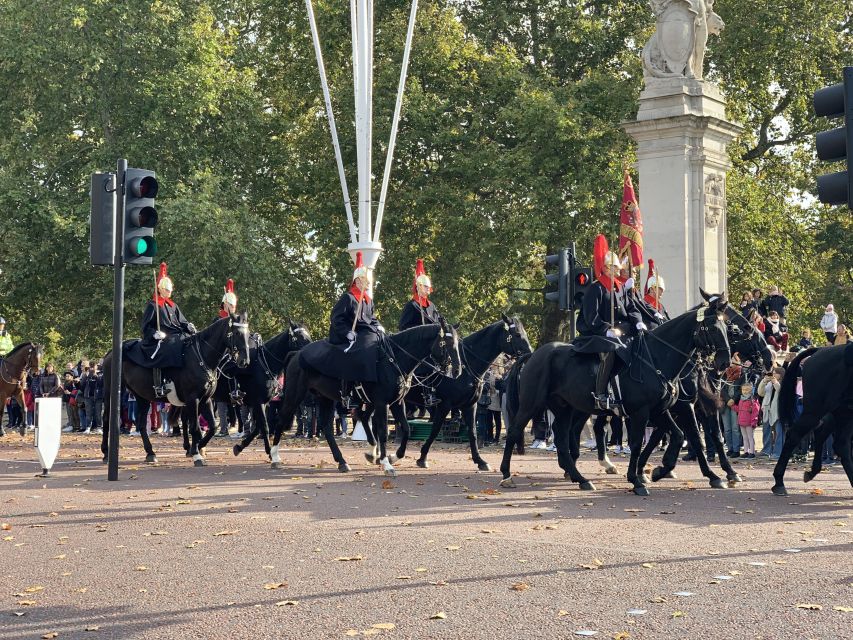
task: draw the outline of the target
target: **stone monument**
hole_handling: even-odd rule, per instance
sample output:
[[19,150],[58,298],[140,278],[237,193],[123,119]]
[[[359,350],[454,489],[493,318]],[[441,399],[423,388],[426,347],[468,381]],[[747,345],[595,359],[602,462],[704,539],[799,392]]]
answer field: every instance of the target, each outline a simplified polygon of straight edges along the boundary
[[726,118],[724,98],[714,83],[703,80],[703,67],[708,36],[721,34],[725,23],[713,10],[714,0],[649,0],[657,19],[656,30],[642,53],[645,82],[636,119],[622,126],[637,142],[640,205],[644,219],[644,253],[653,260],[668,285],[663,301],[673,316],[701,302],[699,287],[711,292],[722,292],[727,286],[726,175],[731,166],[726,147],[744,129]]

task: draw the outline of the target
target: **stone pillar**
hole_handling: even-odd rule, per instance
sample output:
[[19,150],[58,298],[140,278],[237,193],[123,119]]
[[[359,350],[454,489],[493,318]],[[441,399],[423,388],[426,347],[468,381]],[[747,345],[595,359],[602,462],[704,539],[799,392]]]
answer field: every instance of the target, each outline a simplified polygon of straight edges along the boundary
[[644,255],[652,258],[667,287],[662,301],[673,316],[701,302],[699,287],[714,294],[726,290],[727,284],[726,173],[731,166],[726,146],[742,132],[742,127],[725,119],[725,99],[715,85],[707,81],[684,78],[647,78],[636,121],[623,123],[624,130],[638,142],[639,201],[644,223]]

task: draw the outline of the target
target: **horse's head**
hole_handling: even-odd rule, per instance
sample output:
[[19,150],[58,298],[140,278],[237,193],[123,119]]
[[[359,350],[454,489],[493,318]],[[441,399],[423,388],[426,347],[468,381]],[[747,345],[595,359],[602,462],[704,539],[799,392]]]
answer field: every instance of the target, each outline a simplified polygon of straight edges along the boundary
[[227,348],[233,360],[238,367],[243,368],[247,367],[250,362],[249,329],[247,317],[247,313],[243,312],[239,314],[231,314],[228,318],[228,329],[226,334]]
[[515,358],[532,353],[532,348],[525,330],[520,320],[516,317],[511,318],[502,313],[502,320],[504,324],[504,329],[506,333],[506,337],[502,352],[511,357]]
[[25,366],[25,371],[29,371],[34,368],[39,369],[41,360],[43,356],[43,348],[41,345],[34,343],[30,343]]
[[742,361],[749,361],[755,364],[760,373],[771,371],[774,365],[773,355],[762,333],[729,303],[724,311],[728,332],[727,336],[732,354],[738,353]]
[[433,361],[435,362],[445,375],[455,378],[461,374],[462,368],[461,358],[459,350],[459,341],[457,329],[452,325],[444,320],[445,319],[440,317],[439,330],[435,340],[432,345],[430,354]]
[[288,333],[289,333],[291,345],[296,349],[300,349],[308,344],[312,341],[309,333],[303,324],[296,323],[291,320],[289,323]]
[[727,337],[727,329],[725,323],[725,309],[729,305],[725,293],[717,295],[710,295],[700,289],[701,295],[707,301],[707,306],[703,305],[697,309],[697,324],[694,339],[697,348],[701,355],[714,355],[714,360],[713,364],[716,371],[721,372],[730,366],[731,360],[731,353]]

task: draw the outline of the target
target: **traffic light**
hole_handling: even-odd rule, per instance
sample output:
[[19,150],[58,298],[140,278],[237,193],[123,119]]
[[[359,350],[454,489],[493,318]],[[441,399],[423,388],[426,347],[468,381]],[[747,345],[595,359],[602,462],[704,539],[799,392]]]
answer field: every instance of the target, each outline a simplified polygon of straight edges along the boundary
[[578,266],[572,268],[571,279],[571,292],[572,308],[576,310],[581,308],[585,294],[590,288],[592,284],[592,270],[589,268]]
[[153,234],[158,221],[158,214],[153,204],[158,192],[158,184],[153,171],[128,167],[125,177],[126,191],[124,241],[124,262],[129,265],[151,265],[157,252],[157,244]]
[[545,257],[546,272],[549,266],[557,266],[558,270],[556,274],[546,273],[545,280],[550,285],[556,285],[556,291],[552,290],[545,293],[545,299],[552,302],[556,302],[560,310],[568,310],[569,306],[568,292],[569,286],[569,249],[561,249],[558,254],[550,255]]
[[115,200],[114,173],[95,173],[91,175],[90,198],[91,203],[89,224],[90,228],[90,243],[89,247],[90,261],[93,266],[106,265],[113,266],[115,248],[114,244]]
[[853,67],[845,67],[843,71],[843,82],[817,91],[813,98],[816,116],[834,118],[843,117],[842,126],[833,130],[819,133],[816,137],[816,147],[818,158],[825,161],[839,161],[844,160],[847,170],[817,177],[818,200],[826,204],[837,205],[846,203],[849,209],[853,210],[853,171],[850,166],[850,162],[853,157]]

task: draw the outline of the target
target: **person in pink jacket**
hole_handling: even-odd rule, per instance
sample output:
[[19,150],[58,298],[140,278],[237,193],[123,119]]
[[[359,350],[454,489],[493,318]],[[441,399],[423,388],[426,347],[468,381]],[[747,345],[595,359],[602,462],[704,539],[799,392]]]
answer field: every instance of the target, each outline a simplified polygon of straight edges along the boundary
[[741,399],[732,407],[737,413],[739,425],[743,439],[745,452],[741,457],[751,459],[755,459],[755,447],[754,432],[761,418],[761,406],[758,400],[754,396],[753,389],[751,384],[746,384],[741,387]]

